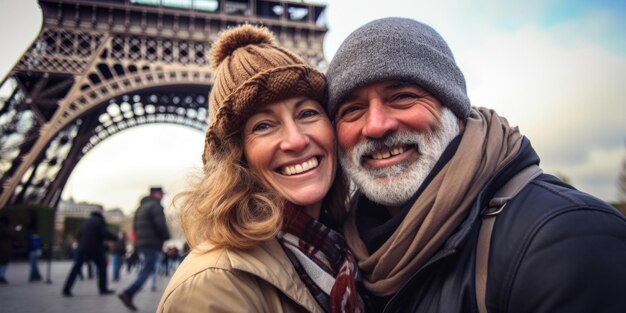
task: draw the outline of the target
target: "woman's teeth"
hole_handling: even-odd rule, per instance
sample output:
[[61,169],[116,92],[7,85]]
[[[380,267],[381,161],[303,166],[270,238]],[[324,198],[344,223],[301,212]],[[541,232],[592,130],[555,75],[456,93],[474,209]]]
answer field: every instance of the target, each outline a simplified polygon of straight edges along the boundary
[[319,164],[317,158],[314,157],[304,162],[303,163],[294,165],[286,166],[281,169],[281,173],[284,175],[292,175],[299,174],[301,173],[317,167]]
[[404,148],[402,147],[398,147],[382,152],[377,152],[372,154],[371,157],[374,159],[379,160],[389,158],[389,157],[397,155],[404,152]]

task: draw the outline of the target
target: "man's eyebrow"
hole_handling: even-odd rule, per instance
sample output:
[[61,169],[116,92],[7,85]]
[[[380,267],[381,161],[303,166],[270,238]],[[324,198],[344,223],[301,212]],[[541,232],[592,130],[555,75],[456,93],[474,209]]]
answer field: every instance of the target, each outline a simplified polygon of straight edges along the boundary
[[394,83],[393,83],[385,87],[384,89],[389,91],[390,90],[395,90],[407,87],[420,87],[415,83],[407,81],[399,81]]
[[338,103],[340,105],[341,105],[347,102],[356,100],[358,98],[357,95],[355,95],[353,91],[342,98]]
[[[415,87],[420,88],[416,83],[408,81],[398,81],[393,83],[392,83],[387,86],[385,86],[384,90],[387,91],[391,91],[401,89],[407,87]],[[352,92],[348,94],[339,101],[339,105],[343,104],[350,101],[356,100],[359,97],[352,90]]]

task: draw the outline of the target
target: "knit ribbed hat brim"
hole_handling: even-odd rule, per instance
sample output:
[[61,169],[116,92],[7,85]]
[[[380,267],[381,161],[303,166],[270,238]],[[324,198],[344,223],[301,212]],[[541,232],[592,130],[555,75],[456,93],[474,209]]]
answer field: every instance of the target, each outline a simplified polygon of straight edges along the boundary
[[466,92],[466,86],[463,74],[455,62],[452,52],[443,38],[430,26],[411,19],[390,17],[373,21],[362,26],[347,37],[338,49],[329,66],[326,75],[329,91],[328,112],[333,116],[346,96],[356,89],[377,82],[393,80],[413,82],[425,89],[453,112],[459,119],[464,120],[469,116],[471,104]]

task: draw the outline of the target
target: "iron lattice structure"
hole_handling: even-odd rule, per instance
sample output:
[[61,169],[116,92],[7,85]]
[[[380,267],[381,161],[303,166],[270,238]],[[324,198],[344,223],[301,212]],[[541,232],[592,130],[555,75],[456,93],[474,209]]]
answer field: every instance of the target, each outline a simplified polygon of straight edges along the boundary
[[95,146],[110,136],[126,129],[150,123],[173,123],[201,130],[206,129],[208,120],[207,101],[213,78],[208,59],[210,46],[222,29],[244,23],[265,25],[275,33],[280,44],[297,53],[313,65],[324,70],[323,39],[327,30],[324,21],[325,5],[283,0],[264,1],[257,0],[39,0],[43,15],[43,25],[38,37],[9,74],[0,87],[0,208],[17,204],[41,204],[51,207],[56,206],[64,186],[78,161]]

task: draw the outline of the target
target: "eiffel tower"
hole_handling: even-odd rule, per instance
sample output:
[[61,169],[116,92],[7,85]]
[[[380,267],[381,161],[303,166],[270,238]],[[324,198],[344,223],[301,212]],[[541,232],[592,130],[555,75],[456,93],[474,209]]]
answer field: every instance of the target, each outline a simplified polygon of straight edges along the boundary
[[43,14],[43,26],[37,38],[0,85],[0,208],[10,205],[37,204],[55,208],[64,186],[78,161],[98,144],[112,135],[130,128],[153,123],[168,123],[181,125],[200,130],[206,129],[208,120],[207,101],[214,77],[209,68],[208,57],[210,46],[222,29],[245,23],[264,25],[274,32],[280,44],[299,54],[309,63],[323,70],[326,66],[322,44],[327,30],[324,20],[325,5],[283,0],[39,0]]

